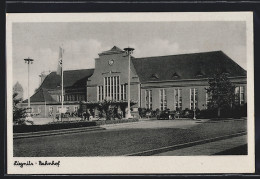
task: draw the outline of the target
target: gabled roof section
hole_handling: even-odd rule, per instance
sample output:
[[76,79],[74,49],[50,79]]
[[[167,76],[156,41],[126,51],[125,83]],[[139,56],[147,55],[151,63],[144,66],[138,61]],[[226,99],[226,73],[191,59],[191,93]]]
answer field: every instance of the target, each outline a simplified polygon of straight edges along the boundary
[[[94,69],[83,69],[81,70],[72,70],[64,71],[64,87],[68,87],[85,85],[86,81],[89,77],[93,75],[94,71]],[[39,88],[40,90],[41,88],[48,89],[57,89],[61,88],[61,76],[59,75],[55,72],[51,72],[45,79]]]
[[116,46],[114,46],[114,47],[107,51],[105,51],[101,53],[97,54],[100,56],[105,55],[115,54],[119,54],[124,53],[124,50],[123,50]]
[[[39,89],[32,97],[31,95],[30,102],[55,102],[55,101],[51,96],[46,89],[40,88],[42,89]],[[27,99],[23,101],[23,103],[27,103],[28,101],[28,99]]]
[[[132,61],[138,76],[139,76],[140,82],[157,81],[180,80],[195,79],[212,77],[217,71],[222,70],[229,73],[229,77],[246,76],[246,71],[221,51],[213,51],[211,52],[207,52],[188,54],[175,55],[165,56],[149,57],[139,58],[133,58]],[[151,79],[151,76],[156,73],[161,75],[158,79],[155,78]],[[178,78],[174,77],[177,73]]]

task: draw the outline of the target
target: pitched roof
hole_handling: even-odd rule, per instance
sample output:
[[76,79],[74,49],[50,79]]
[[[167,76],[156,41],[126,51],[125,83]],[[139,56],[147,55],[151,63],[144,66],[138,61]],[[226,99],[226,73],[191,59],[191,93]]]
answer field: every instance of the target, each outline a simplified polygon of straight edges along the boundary
[[[31,96],[30,101],[31,102],[55,102],[55,101],[51,96],[46,89],[42,88],[38,90],[35,94]],[[27,103],[28,101],[28,99],[27,99],[23,101],[23,103]]]
[[205,78],[212,77],[214,73],[219,70],[223,71],[228,72],[230,77],[241,76],[246,76],[246,71],[225,54],[221,51],[211,51],[213,52],[208,52],[188,54],[175,55],[165,56],[147,57],[141,58],[132,58],[133,64],[141,82],[156,81],[176,80],[193,79]]
[[124,50],[123,50],[116,46],[114,46],[114,47],[107,51],[103,51],[103,52],[98,54],[101,56],[102,55],[115,54],[119,54],[124,53]]
[[[81,70],[72,70],[64,71],[64,87],[77,86],[84,85],[87,79],[94,73],[94,69],[83,69]],[[51,72],[44,80],[39,89],[43,88],[48,89],[57,89],[61,87],[61,76],[59,75],[55,72]]]

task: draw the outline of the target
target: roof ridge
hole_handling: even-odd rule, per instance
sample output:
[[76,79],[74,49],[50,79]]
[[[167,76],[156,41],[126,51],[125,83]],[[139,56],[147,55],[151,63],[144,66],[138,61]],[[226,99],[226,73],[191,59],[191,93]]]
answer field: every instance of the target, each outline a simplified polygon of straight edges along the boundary
[[78,69],[72,70],[74,69],[70,70],[64,70],[64,72],[67,71],[75,71],[88,70],[94,70],[96,68],[89,68],[85,69]]
[[211,53],[218,52],[222,52],[223,54],[223,51],[221,50],[217,50],[215,51],[200,52],[190,53],[183,54],[185,53],[181,54],[169,55],[156,56],[144,57],[136,57],[133,59],[141,59],[150,58],[165,57],[176,56],[187,55],[202,54]]

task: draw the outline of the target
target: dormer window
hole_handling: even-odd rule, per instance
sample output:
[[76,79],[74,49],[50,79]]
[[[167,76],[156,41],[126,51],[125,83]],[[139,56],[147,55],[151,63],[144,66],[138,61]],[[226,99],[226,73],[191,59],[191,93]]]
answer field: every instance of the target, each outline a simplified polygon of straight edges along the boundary
[[224,67],[222,70],[222,73],[226,75],[230,75],[230,74]]
[[159,75],[156,73],[155,73],[151,75],[151,78],[155,79],[159,79]]
[[198,71],[195,76],[198,77],[203,77],[205,75],[200,71]]
[[175,79],[180,77],[176,72],[172,75],[173,79],[174,77]]

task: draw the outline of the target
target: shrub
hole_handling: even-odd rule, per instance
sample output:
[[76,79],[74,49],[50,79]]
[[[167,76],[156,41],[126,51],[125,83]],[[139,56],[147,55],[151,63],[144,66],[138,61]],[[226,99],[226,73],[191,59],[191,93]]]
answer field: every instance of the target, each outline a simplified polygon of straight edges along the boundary
[[[246,117],[247,115],[247,104],[242,105],[244,106],[233,106],[232,108],[229,106],[224,106],[226,107],[221,109],[221,113],[220,117],[223,118],[237,118]],[[199,111],[199,113],[198,114],[196,110],[197,119],[198,118],[208,118],[206,119],[213,118],[218,118],[218,113],[217,108],[213,109],[209,108],[210,109],[204,109]]]
[[132,122],[136,122],[139,120],[136,118],[132,118],[134,119],[130,119],[118,120],[108,120],[100,121],[96,121],[96,125],[101,125],[110,124],[125,123]]
[[184,110],[180,111],[180,117],[183,118],[192,118],[193,116],[193,110],[191,110],[187,108]]
[[148,110],[145,108],[138,108],[139,116],[142,118],[146,117],[146,114]]
[[44,125],[14,125],[13,128],[13,132],[16,133],[34,132],[41,131],[55,130],[62,129],[76,128],[83,127],[96,126],[96,122],[70,122],[72,123],[65,122],[67,123],[63,122],[65,123],[55,123]]

